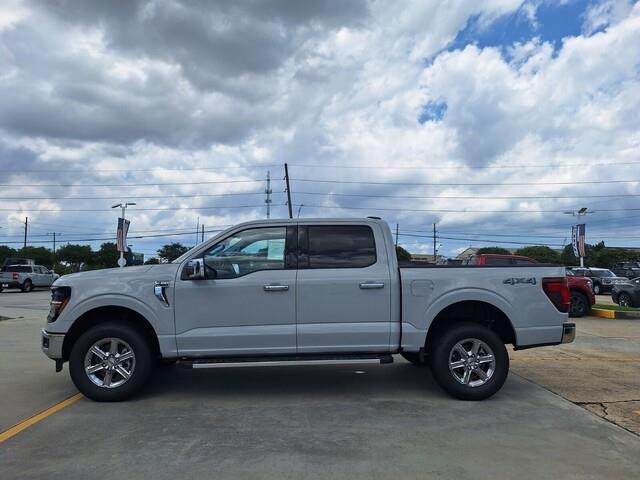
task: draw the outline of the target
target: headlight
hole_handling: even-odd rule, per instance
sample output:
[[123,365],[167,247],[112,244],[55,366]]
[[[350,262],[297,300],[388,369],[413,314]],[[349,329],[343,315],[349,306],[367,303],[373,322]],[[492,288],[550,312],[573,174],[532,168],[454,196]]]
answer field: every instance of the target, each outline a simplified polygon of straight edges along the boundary
[[71,293],[71,287],[52,287],[52,296],[50,304],[50,309],[49,313],[47,317],[47,322],[49,323],[53,322],[57,319],[68,303]]

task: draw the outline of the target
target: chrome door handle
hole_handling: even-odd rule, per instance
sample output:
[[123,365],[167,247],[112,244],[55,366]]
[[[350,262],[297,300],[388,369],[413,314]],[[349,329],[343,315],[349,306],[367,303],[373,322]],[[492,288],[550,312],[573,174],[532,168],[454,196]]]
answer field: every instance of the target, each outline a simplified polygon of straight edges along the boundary
[[289,285],[264,285],[264,291],[268,292],[275,291],[288,291],[289,289]]
[[380,289],[384,288],[384,283],[380,282],[363,282],[359,284],[360,289]]

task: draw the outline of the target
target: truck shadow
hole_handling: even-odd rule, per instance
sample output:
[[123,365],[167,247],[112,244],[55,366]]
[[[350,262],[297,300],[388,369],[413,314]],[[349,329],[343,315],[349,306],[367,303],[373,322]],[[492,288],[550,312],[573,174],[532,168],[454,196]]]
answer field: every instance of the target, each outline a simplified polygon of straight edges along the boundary
[[415,366],[402,362],[391,365],[365,365],[294,366],[251,367],[220,369],[188,369],[175,366],[158,368],[140,398],[156,397],[165,395],[196,396],[234,397],[241,396],[270,397],[282,397],[293,395],[333,398],[346,395],[369,396],[377,396],[400,391],[422,396],[426,390],[438,396],[446,397],[432,378],[429,368]]

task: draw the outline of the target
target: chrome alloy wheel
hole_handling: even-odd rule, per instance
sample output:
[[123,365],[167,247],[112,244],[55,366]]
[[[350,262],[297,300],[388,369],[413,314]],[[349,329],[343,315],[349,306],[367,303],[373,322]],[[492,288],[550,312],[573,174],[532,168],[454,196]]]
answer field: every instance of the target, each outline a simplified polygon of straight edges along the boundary
[[128,343],[121,339],[117,338],[105,338],[95,342],[85,355],[84,364],[85,372],[88,377],[95,385],[105,388],[116,388],[126,383],[134,372],[136,360],[134,352]]
[[484,385],[494,374],[496,365],[494,353],[486,343],[478,339],[471,338],[467,338],[456,343],[451,350],[449,356],[449,370],[454,377],[459,383],[473,387],[478,387]]

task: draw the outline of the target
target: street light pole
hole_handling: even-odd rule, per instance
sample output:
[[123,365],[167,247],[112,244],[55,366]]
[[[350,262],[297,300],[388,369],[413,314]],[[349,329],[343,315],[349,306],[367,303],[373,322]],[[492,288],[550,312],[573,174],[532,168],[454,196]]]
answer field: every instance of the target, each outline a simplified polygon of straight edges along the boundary
[[[122,203],[112,206],[112,208],[121,208],[121,213],[123,221],[123,248],[126,248],[126,239],[124,238],[125,218],[125,214],[127,206],[133,206],[137,204],[134,202],[128,202],[126,203]],[[118,262],[119,268],[123,268],[126,263],[124,256],[124,251],[120,251],[120,257]]]

